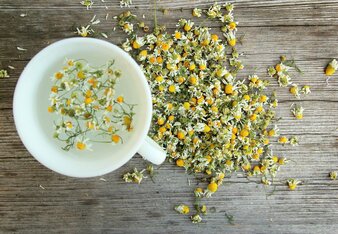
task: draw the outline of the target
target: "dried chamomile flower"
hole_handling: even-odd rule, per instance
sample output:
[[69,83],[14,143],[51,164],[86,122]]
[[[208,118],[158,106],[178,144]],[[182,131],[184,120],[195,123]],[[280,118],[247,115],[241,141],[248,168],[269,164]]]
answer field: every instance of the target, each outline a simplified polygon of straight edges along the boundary
[[92,6],[94,3],[93,1],[89,0],[83,0],[85,1],[81,1],[80,4],[84,6],[86,6],[87,10],[89,10]]
[[336,180],[337,178],[337,171],[333,171],[329,173],[329,176],[331,180]]
[[121,8],[126,7],[130,7],[132,4],[132,0],[120,0],[120,6]]
[[221,17],[222,15],[221,10],[221,6],[216,3],[213,4],[215,5],[213,5],[208,9],[206,13],[208,17],[212,19],[212,18]]
[[336,59],[334,59],[326,66],[325,70],[325,74],[328,76],[332,76],[335,73],[338,68],[338,63]]
[[[286,58],[282,57],[281,56],[281,61],[273,67],[269,67],[268,69],[268,73],[271,77],[275,77],[277,80],[280,87],[287,87],[287,86],[292,84],[291,78],[288,71],[292,67],[294,67],[297,71],[301,72],[300,70],[295,64],[294,60],[286,60]],[[297,95],[295,94],[294,94],[295,96]]]
[[194,194],[196,198],[197,196],[199,198],[204,196],[204,193],[202,188],[198,187],[194,190]]
[[199,207],[199,211],[204,215],[208,214],[207,213],[207,206],[205,205],[203,205]]
[[303,115],[304,109],[302,106],[296,104],[292,104],[291,107],[291,111],[294,116],[295,117],[300,120],[303,119]]
[[288,138],[284,136],[280,136],[282,137],[279,137],[278,142],[279,143],[284,145],[289,143],[290,142]]
[[292,84],[291,79],[291,77],[287,74],[282,74],[278,76],[278,82],[281,88],[282,87],[286,87],[291,84]]
[[269,130],[268,130],[267,134],[270,138],[271,137],[279,136],[279,127],[278,129],[277,125],[275,125],[274,128],[273,128]]
[[288,140],[290,141],[290,145],[293,146],[297,146],[299,143],[298,137],[297,136],[293,136]]
[[287,182],[287,184],[290,190],[292,190],[292,191],[296,189],[298,185],[302,183],[302,182],[296,179],[288,179]]
[[306,85],[305,85],[301,88],[300,92],[305,95],[310,94],[311,93],[310,86]]
[[6,78],[10,77],[7,71],[8,70],[2,69],[0,71],[0,78]]
[[190,217],[193,224],[194,223],[200,223],[202,220],[201,216],[198,214],[196,214]]
[[268,186],[271,185],[271,181],[266,178],[267,177],[262,177],[261,181],[263,184]]
[[133,24],[132,24],[128,22],[126,22],[123,26],[123,31],[128,34],[131,34],[134,30]]
[[186,205],[180,204],[182,205],[175,206],[175,208],[174,208],[178,213],[183,214],[189,214],[190,210],[188,206]]
[[297,84],[292,84],[292,85],[289,90],[290,93],[292,94],[298,99],[300,98],[300,94],[299,89]]
[[77,31],[74,33],[77,33],[79,36],[86,37],[89,35],[93,34],[95,32],[93,31],[95,30],[91,29],[91,25],[87,25],[86,27],[82,26],[80,28],[76,28]]
[[287,59],[288,58],[284,55],[282,55],[281,57],[280,55],[280,60],[281,62],[285,62]]
[[224,6],[228,12],[232,12],[234,8],[234,5],[231,3],[226,3]]
[[197,8],[194,8],[192,12],[192,15],[195,17],[201,17],[202,15],[202,10]]
[[227,32],[229,33],[225,33],[223,34],[224,36],[227,40],[229,46],[234,47],[236,45],[237,41],[237,40],[234,33],[231,31]]
[[218,190],[218,185],[217,183],[212,181],[207,187],[206,194],[205,192],[206,197],[212,197],[210,196]]
[[278,100],[276,96],[276,94],[274,91],[270,99],[270,104],[268,105],[272,108],[277,108],[278,106]]
[[154,169],[153,165],[149,164],[150,165],[147,165],[146,169],[148,173],[152,176],[154,173]]
[[287,158],[283,157],[279,157],[278,160],[278,164],[282,165],[286,165],[284,164],[288,163],[289,159],[288,161]]
[[147,178],[143,175],[144,170],[140,171],[137,170],[137,168],[134,168],[133,172],[129,172],[123,175],[123,180],[128,183],[135,183],[140,184],[143,178]]
[[272,77],[277,73],[276,69],[274,68],[276,67],[270,66],[268,69],[268,74]]

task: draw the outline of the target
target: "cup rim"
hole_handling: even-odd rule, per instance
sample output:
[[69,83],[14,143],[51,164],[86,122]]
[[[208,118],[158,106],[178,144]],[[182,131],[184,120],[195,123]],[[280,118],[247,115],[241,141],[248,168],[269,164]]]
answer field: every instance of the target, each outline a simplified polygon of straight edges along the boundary
[[[60,174],[71,177],[84,178],[101,176],[119,168],[131,159],[139,149],[146,137],[150,127],[152,115],[152,108],[151,91],[145,76],[140,67],[131,56],[119,47],[109,42],[100,39],[75,37],[75,38],[62,39],[47,46],[37,53],[28,63],[22,72],[17,82],[13,97],[13,114],[15,126],[22,142],[26,148],[35,159],[48,168]],[[85,174],[77,173],[79,172],[65,171],[64,169],[60,169],[57,165],[52,165],[44,159],[44,157],[39,150],[31,146],[27,141],[27,137],[29,137],[29,133],[25,132],[23,126],[24,121],[22,119],[20,111],[18,107],[22,101],[20,90],[22,90],[27,79],[24,78],[30,67],[39,62],[39,60],[51,50],[57,47],[62,47],[67,44],[80,43],[84,42],[107,47],[114,50],[130,64],[136,70],[139,81],[144,86],[145,94],[144,100],[146,103],[146,110],[142,111],[146,120],[143,124],[142,128],[137,134],[141,133],[135,140],[132,145],[118,162],[96,171],[91,171]]]

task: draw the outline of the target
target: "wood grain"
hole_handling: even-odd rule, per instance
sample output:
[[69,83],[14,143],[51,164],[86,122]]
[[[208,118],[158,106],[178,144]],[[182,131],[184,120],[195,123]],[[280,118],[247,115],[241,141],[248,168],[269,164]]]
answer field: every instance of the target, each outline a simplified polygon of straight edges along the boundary
[[[244,35],[243,45],[239,46],[246,69],[239,76],[244,77],[254,72],[263,78],[270,79],[266,75],[266,68],[276,63],[280,55],[284,54],[295,59],[305,74],[293,74],[294,81],[299,84],[312,86],[312,94],[299,100],[292,98],[287,90],[279,88],[273,79],[269,92],[277,90],[280,106],[276,114],[282,118],[278,125],[283,135],[297,135],[300,139],[300,147],[274,146],[275,154],[289,157],[293,161],[281,169],[278,180],[282,182],[291,177],[299,178],[304,184],[291,193],[283,183],[278,183],[274,191],[247,179],[240,173],[229,177],[213,198],[206,201],[207,207],[215,207],[215,213],[209,213],[200,225],[191,224],[188,217],[176,214],[172,207],[179,203],[193,204],[192,190],[199,180],[168,163],[163,164],[157,171],[154,184],[148,177],[141,185],[126,184],[120,179],[123,173],[135,167],[144,168],[145,162],[138,155],[122,168],[103,177],[106,181],[99,178],[79,179],[64,177],[45,168],[32,157],[22,144],[15,130],[12,112],[12,99],[17,80],[26,63],[40,50],[47,45],[60,39],[75,36],[73,26],[86,25],[95,13],[102,21],[95,30],[107,32],[110,41],[117,44],[122,41],[120,31],[113,32],[114,23],[104,19],[108,12],[111,17],[122,11],[117,0],[103,2],[97,1],[89,12],[76,1],[41,1],[22,1],[0,0],[0,69],[11,65],[17,68],[9,71],[11,78],[0,80],[0,232],[39,233],[53,232],[64,233],[287,233],[337,233],[338,223],[338,182],[327,179],[330,170],[338,170],[338,82],[335,76],[326,87],[323,69],[330,59],[338,56],[338,1],[311,1],[301,0],[269,1],[237,0],[235,14],[239,22],[239,34]],[[175,27],[178,17],[190,17],[192,7],[206,8],[214,1],[185,1],[163,0],[158,2],[159,24],[166,24],[169,30]],[[145,23],[152,25],[154,4],[152,0],[135,0],[131,10],[140,16],[146,14]],[[299,102],[305,109],[305,119],[296,122],[290,113],[290,104]],[[225,216],[225,212],[234,216],[234,225],[229,224]],[[169,8],[169,15],[162,15],[160,8]],[[17,45],[26,48],[25,52],[16,50]],[[209,27],[216,28],[220,24],[212,22]],[[27,17],[19,17],[24,12]],[[190,187],[187,178],[191,181]]]

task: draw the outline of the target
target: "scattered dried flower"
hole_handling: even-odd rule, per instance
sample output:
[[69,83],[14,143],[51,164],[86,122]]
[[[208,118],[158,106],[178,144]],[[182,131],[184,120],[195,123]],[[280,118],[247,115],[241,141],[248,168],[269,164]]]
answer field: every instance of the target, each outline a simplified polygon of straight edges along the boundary
[[196,214],[190,217],[193,224],[194,223],[200,223],[202,220],[201,216],[198,214]]
[[175,208],[174,208],[178,213],[183,214],[189,214],[190,210],[188,206],[186,205],[180,204],[182,205],[175,206]]
[[293,103],[291,106],[291,111],[294,116],[295,117],[299,120],[303,119],[303,116],[304,108],[301,106]]
[[298,185],[302,183],[302,182],[296,179],[288,179],[287,182],[287,184],[290,190],[292,190],[292,191],[296,189]]
[[128,183],[135,183],[140,184],[143,178],[147,178],[143,175],[144,170],[143,170],[139,172],[137,169],[138,168],[134,168],[133,172],[129,172],[123,175],[123,180]]
[[328,76],[332,76],[335,73],[338,68],[338,63],[336,59],[334,59],[326,66],[325,70],[325,74]]
[[329,174],[330,179],[332,180],[336,180],[337,178],[337,171],[331,171]]
[[83,0],[85,1],[81,1],[80,4],[84,6],[86,6],[87,10],[89,10],[92,6],[94,3],[93,1],[89,0]]
[[130,7],[132,4],[132,0],[120,0],[120,7],[122,8],[126,7]]
[[91,29],[91,25],[87,25],[86,27],[82,26],[80,28],[76,28],[77,31],[74,33],[77,33],[79,36],[86,37],[94,33],[94,31],[95,30]]
[[310,86],[306,85],[304,85],[301,89],[301,91],[300,92],[305,95],[310,94],[311,93]]
[[294,136],[293,135],[290,139],[290,144],[291,146],[295,146],[299,145],[299,142],[298,137]]
[[9,78],[10,77],[7,71],[8,70],[2,69],[0,71],[0,78]]

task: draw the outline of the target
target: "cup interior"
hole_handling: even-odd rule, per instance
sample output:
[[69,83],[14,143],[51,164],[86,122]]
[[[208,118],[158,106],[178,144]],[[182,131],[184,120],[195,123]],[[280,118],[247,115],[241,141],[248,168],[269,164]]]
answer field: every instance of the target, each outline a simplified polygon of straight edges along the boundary
[[[108,42],[96,39],[82,38],[72,38],[57,42],[45,48],[32,59],[26,67],[20,77],[15,91],[13,108],[16,127],[21,139],[26,147],[37,160],[49,168],[64,175],[76,177],[89,177],[102,175],[112,171],[123,165],[136,153],[147,134],[151,119],[151,95],[146,79],[140,68],[132,58],[120,48]],[[133,130],[129,133],[122,131],[123,144],[118,145],[99,143],[92,143],[92,151],[78,151],[74,149],[67,151],[62,150],[62,143],[53,138],[53,122],[58,116],[47,112],[47,108],[50,104],[49,98],[50,88],[53,83],[50,77],[63,67],[66,58],[73,59],[85,59],[91,66],[99,66],[105,64],[109,60],[115,60],[115,68],[122,70],[122,75],[116,88],[116,96],[123,95],[127,102],[136,104]]]

